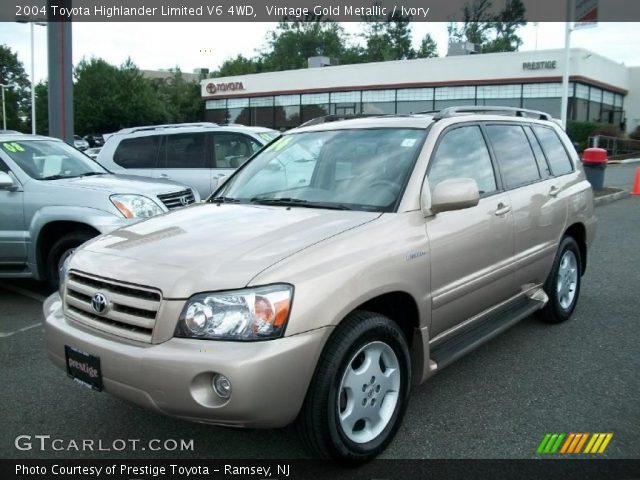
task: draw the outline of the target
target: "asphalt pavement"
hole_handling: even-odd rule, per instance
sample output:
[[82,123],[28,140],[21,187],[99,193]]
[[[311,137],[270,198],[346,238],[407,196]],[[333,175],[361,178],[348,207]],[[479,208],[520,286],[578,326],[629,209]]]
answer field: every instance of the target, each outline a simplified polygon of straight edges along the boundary
[[[613,432],[613,438],[602,458],[640,458],[640,198],[632,197],[597,208],[599,223],[597,240],[591,252],[578,306],[571,321],[558,325],[546,325],[531,317],[450,366],[413,391],[404,423],[383,458],[535,458],[537,446],[547,432]],[[2,281],[0,286],[0,373],[1,431],[0,458],[298,458],[306,456],[293,427],[277,430],[242,430],[201,425],[165,417],[76,384],[51,364],[45,355],[40,303],[48,289],[34,282]],[[193,440],[193,451],[85,451],[67,450],[70,440],[79,443],[86,439],[103,441],[102,448],[112,447],[116,439],[140,439],[143,446],[151,439]],[[613,166],[607,171],[608,185],[630,187],[636,165]],[[64,451],[40,451],[35,435],[48,435],[63,440]],[[18,450],[14,443],[19,435],[30,435],[34,449]]]

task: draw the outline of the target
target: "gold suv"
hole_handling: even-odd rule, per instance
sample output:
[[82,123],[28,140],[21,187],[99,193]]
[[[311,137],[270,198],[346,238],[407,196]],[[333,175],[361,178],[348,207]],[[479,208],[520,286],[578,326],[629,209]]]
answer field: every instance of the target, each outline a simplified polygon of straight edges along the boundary
[[62,267],[60,291],[45,302],[47,350],[52,361],[80,382],[151,409],[188,420],[244,427],[281,427],[297,420],[304,442],[316,455],[351,462],[366,461],[381,452],[393,438],[403,417],[410,390],[450,363],[534,312],[550,324],[568,320],[576,306],[596,223],[592,192],[571,142],[554,121],[545,113],[500,107],[455,107],[433,114],[379,116],[337,121],[327,118],[291,131],[271,143],[240,168],[208,201],[161,215],[96,238],[78,249]]

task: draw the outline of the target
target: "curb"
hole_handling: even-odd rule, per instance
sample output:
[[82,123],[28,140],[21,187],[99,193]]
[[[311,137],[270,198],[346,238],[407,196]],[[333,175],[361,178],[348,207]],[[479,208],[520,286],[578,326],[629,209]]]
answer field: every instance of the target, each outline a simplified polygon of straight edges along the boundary
[[594,203],[595,207],[607,204],[629,197],[630,193],[627,191],[621,191],[598,197],[594,198]]
[[631,164],[640,163],[640,158],[630,158],[632,159],[618,160],[610,160],[606,163],[608,164],[615,165],[624,165]]

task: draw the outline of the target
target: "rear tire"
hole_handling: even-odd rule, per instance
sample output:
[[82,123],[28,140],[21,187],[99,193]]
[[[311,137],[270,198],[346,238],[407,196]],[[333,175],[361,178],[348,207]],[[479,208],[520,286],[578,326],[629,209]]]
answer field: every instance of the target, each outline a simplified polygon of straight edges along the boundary
[[319,361],[298,420],[298,428],[304,444],[314,455],[347,463],[360,463],[370,460],[385,449],[396,433],[405,411],[411,384],[411,365],[407,341],[404,334],[394,322],[382,315],[364,311],[356,311],[348,316],[332,334]]
[[580,249],[574,238],[567,236],[560,243],[550,274],[544,285],[544,289],[549,298],[549,302],[539,313],[539,319],[549,323],[560,323],[569,319],[575,308],[579,297],[582,273]]
[[46,267],[47,279],[50,285],[54,288],[58,288],[59,278],[59,269],[66,258],[73,253],[75,249],[95,236],[95,235],[89,232],[81,231],[77,231],[65,235],[56,241],[51,248],[47,256],[46,263]]

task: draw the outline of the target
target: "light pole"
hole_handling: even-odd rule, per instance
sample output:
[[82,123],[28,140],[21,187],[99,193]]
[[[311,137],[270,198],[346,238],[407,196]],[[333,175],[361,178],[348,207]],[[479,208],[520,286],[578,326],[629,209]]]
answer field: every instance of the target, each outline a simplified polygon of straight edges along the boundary
[[48,24],[42,21],[37,21],[36,19],[26,20],[21,19],[16,21],[19,23],[29,23],[30,27],[31,59],[31,116],[31,126],[32,134],[36,135],[36,116],[35,93],[35,56],[34,25],[45,26]]
[[0,88],[2,92],[2,100],[3,122],[3,130],[7,130],[6,121],[6,116],[5,95],[5,89],[10,88],[17,86],[16,84],[0,84]]

